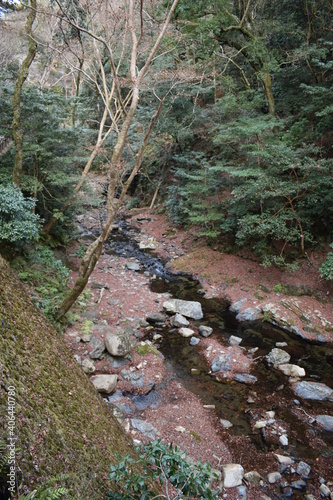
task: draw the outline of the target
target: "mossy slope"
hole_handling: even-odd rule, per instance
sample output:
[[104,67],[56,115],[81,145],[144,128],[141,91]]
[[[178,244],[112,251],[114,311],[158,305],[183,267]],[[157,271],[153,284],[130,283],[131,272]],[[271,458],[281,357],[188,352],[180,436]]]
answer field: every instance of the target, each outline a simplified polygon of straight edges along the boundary
[[1,400],[0,421],[0,439],[7,439],[6,417],[7,403],[6,386],[16,386],[16,430],[17,438],[16,463],[20,470],[19,479],[23,485],[32,489],[34,485],[62,473],[67,473],[71,476],[68,482],[72,489],[69,498],[95,499],[101,500],[108,488],[106,479],[109,467],[114,460],[115,452],[126,453],[133,451],[131,441],[111,413],[75,360],[60,335],[56,332],[30,300],[16,276],[5,261],[0,256],[0,396]]

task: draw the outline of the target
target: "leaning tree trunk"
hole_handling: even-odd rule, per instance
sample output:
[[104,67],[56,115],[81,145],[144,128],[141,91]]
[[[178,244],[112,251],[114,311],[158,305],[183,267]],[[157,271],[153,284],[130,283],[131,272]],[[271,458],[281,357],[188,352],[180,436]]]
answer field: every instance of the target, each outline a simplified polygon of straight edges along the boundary
[[30,0],[30,10],[27,17],[25,29],[29,39],[28,52],[21,65],[16,82],[14,91],[13,102],[13,136],[15,147],[15,157],[13,175],[13,182],[16,186],[20,186],[22,173],[23,157],[23,134],[21,128],[21,116],[20,109],[22,88],[24,83],[28,76],[29,69],[35,57],[37,49],[37,43],[32,35],[32,27],[36,17],[37,0]]
[[123,150],[125,146],[129,126],[132,121],[139,99],[139,92],[133,92],[135,97],[125,121],[128,122],[119,137],[114,151],[112,163],[115,167],[112,173],[108,189],[107,202],[107,218],[102,232],[98,238],[88,247],[80,265],[78,276],[73,288],[65,298],[60,307],[57,315],[59,319],[65,315],[75,302],[83,291],[97,263],[102,251],[104,242],[106,241],[111,231],[113,222],[116,215],[124,200],[126,194],[130,186],[140,169],[143,155],[147,146],[150,134],[163,106],[164,99],[161,100],[157,109],[148,126],[143,143],[137,156],[135,165],[129,177],[123,185],[119,199],[113,198],[117,187],[117,179],[116,168],[120,162]]

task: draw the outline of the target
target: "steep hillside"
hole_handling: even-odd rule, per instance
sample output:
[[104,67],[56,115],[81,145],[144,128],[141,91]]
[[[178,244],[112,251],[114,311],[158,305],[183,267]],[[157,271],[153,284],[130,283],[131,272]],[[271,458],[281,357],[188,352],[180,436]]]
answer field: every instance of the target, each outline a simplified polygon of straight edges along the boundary
[[15,458],[17,470],[17,484],[22,485],[20,492],[26,487],[31,491],[34,486],[60,474],[70,474],[66,484],[72,488],[69,498],[95,499],[101,500],[108,489],[108,485],[106,480],[109,467],[116,452],[126,453],[132,450],[131,441],[113,416],[64,343],[62,338],[50,325],[30,300],[18,279],[4,260],[0,256],[0,384],[1,407],[0,414],[0,439],[9,443],[10,431],[8,416],[12,413],[10,408],[15,408],[15,425],[13,435],[18,438],[15,444]]

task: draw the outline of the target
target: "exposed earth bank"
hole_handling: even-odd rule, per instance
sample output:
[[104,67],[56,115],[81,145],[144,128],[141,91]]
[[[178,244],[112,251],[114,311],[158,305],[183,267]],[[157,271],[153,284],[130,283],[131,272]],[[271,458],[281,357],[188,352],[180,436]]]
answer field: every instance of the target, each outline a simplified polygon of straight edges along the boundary
[[[226,487],[230,477],[225,477],[225,485],[221,490],[221,498],[266,499],[296,497],[319,498],[333,490],[329,482],[333,474],[332,456],[323,456],[319,450],[328,446],[322,441],[326,434],[310,433],[307,437],[319,452],[303,469],[302,460],[295,458],[282,437],[292,432],[278,417],[278,411],[285,403],[283,393],[267,399],[267,406],[259,408],[254,404],[256,391],[261,390],[254,385],[249,390],[248,408],[236,408],[235,412],[252,412],[255,432],[259,432],[261,420],[272,435],[269,450],[260,451],[247,436],[235,436],[225,428],[228,424],[220,421],[211,405],[187,390],[172,370],[159,351],[160,324],[170,326],[168,317],[163,310],[163,304],[170,297],[165,293],[155,293],[150,290],[151,275],[139,272],[140,264],[135,259],[105,251],[90,279],[89,292],[81,302],[83,310],[75,324],[66,331],[65,338],[79,362],[90,377],[109,374],[114,375],[115,384],[108,396],[110,408],[135,440],[158,439],[173,443],[186,452],[191,459],[206,461],[223,474],[238,474],[239,470],[225,470],[222,466],[233,463],[244,468],[245,476],[233,487]],[[274,268],[265,269],[256,262],[251,254],[246,252],[239,256],[222,253],[205,246],[192,231],[186,232],[172,225],[163,215],[144,210],[133,210],[126,221],[138,234],[134,237],[144,245],[151,247],[160,258],[168,260],[168,267],[174,271],[190,273],[200,281],[206,297],[226,299],[233,304],[239,319],[264,319],[290,330],[293,335],[327,345],[333,343],[333,316],[331,296],[332,291],[327,283],[319,277],[318,268],[325,256],[312,254],[302,262],[298,270],[292,273]],[[255,354],[251,356],[237,345],[222,346],[214,335],[207,337],[198,335],[199,322],[191,320],[188,326],[200,340],[200,351],[206,359],[208,369],[214,358],[227,355],[232,357],[232,368],[223,374],[230,379],[237,373],[250,373]],[[105,349],[105,341],[111,329],[114,333],[125,332],[131,339],[130,355],[112,357]],[[79,223],[84,230],[97,230],[100,221],[98,212],[79,217]],[[303,408],[295,408],[295,419],[301,421],[314,421],[317,414],[333,415],[330,409],[317,410],[311,415]],[[74,268],[79,260],[73,251],[71,258]],[[114,235],[122,229],[115,227]]]

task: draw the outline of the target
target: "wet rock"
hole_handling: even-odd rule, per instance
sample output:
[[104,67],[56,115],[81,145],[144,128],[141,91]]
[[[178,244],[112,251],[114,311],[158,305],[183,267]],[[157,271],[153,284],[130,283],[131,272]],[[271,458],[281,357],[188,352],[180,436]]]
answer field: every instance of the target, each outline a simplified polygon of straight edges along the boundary
[[190,340],[190,345],[193,346],[197,345],[200,341],[200,339],[196,337],[192,336]]
[[270,352],[266,357],[267,360],[269,364],[274,365],[278,365],[288,363],[290,359],[290,355],[285,351],[281,349],[277,348],[273,348]]
[[325,415],[318,415],[316,418],[316,420],[319,424],[323,426],[324,430],[328,431],[329,432],[333,432],[333,416]]
[[95,387],[98,391],[99,392],[107,394],[111,394],[115,388],[117,383],[117,375],[106,375],[100,374],[102,375],[96,375],[91,377],[91,379],[90,379]]
[[189,317],[198,320],[203,318],[203,314],[201,304],[195,301],[188,301],[177,299],[171,299],[163,303],[163,308],[169,313],[178,313],[186,317]]
[[302,480],[292,481],[291,486],[292,488],[298,490],[302,490],[306,488],[307,484],[304,480]]
[[291,364],[285,363],[287,364],[279,364],[278,367],[279,370],[286,375],[292,377],[304,377],[305,375],[305,369],[297,365]]
[[171,317],[170,320],[171,327],[172,326],[176,328],[187,327],[189,324],[189,322],[185,317],[178,313],[176,313],[176,315]]
[[215,357],[212,362],[211,367],[211,369],[213,373],[220,371],[230,371],[232,370],[232,366],[230,362],[225,354],[221,354],[221,355]]
[[146,320],[150,323],[164,323],[166,320],[166,316],[160,313],[153,313],[148,316],[147,316]]
[[257,382],[257,377],[254,376],[246,373],[242,373],[244,374],[235,374],[233,377],[234,380],[241,383],[248,384],[252,384]]
[[139,264],[135,262],[126,262],[126,264],[125,265],[128,270],[137,271],[139,271],[141,268]]
[[107,334],[105,341],[105,345],[108,352],[113,356],[118,356],[122,357],[128,355],[132,348],[129,334],[125,331],[120,329],[115,333],[111,332]]
[[144,421],[140,419],[131,419],[131,423],[132,427],[140,432],[149,438],[153,440],[157,439],[156,438],[159,434],[158,430],[150,423]]
[[237,488],[238,492],[238,499],[241,500],[247,500],[247,491],[246,487],[242,485]]
[[244,479],[245,479],[249,482],[255,485],[258,485],[260,482],[261,478],[260,474],[257,471],[253,470],[255,471],[250,471],[244,474]]
[[224,419],[220,419],[219,421],[224,429],[227,429],[233,427],[233,424],[228,420]]
[[238,345],[242,342],[242,338],[235,336],[231,335],[228,341],[229,344],[232,345]]
[[322,401],[328,400],[329,401],[333,401],[333,390],[329,387],[322,383],[303,381],[296,384],[294,388],[296,394],[302,398],[307,400]]
[[274,484],[282,479],[280,472],[272,472],[267,475],[267,479],[270,484]]
[[201,325],[200,325],[198,329],[199,334],[203,337],[207,338],[208,337],[213,333],[213,328],[207,326]]
[[243,467],[239,464],[228,464],[223,466],[222,465],[223,479],[223,483],[225,488],[231,488],[242,485],[241,484],[244,476],[244,471]]
[[85,373],[89,374],[94,372],[96,368],[95,367],[93,363],[93,362],[88,359],[84,359],[82,363],[82,368]]
[[306,462],[300,461],[297,466],[296,470],[297,474],[298,474],[303,477],[308,477],[311,471],[311,467]]
[[236,320],[239,321],[254,321],[260,318],[261,316],[261,312],[260,308],[254,307],[256,308],[248,308],[240,312],[236,315]]
[[186,337],[190,337],[194,335],[195,332],[191,329],[183,327],[184,328],[180,328],[179,331],[180,335],[186,338]]

